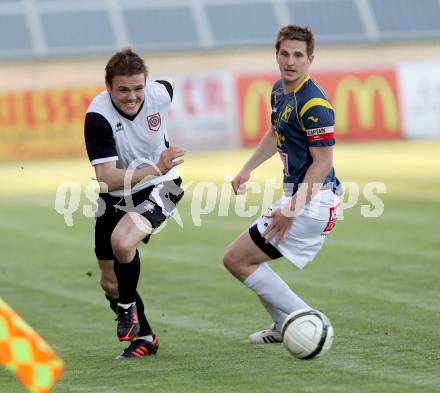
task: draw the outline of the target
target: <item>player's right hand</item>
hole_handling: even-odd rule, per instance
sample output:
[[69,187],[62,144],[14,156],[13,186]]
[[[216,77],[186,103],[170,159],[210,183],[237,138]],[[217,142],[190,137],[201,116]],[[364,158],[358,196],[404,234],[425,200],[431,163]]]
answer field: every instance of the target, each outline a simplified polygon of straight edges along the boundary
[[246,187],[245,183],[250,179],[250,176],[251,172],[244,169],[243,169],[232,179],[231,183],[233,190],[236,195],[241,195],[245,193],[246,191]]
[[170,147],[162,152],[159,160],[156,166],[160,173],[159,175],[164,175],[170,170],[174,167],[183,163],[184,161],[183,157],[186,151],[178,147]]

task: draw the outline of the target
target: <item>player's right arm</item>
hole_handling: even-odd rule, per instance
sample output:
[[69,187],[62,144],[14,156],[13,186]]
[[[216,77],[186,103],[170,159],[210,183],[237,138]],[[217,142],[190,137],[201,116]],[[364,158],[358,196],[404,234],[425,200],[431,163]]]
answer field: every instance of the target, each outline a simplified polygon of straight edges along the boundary
[[179,165],[185,161],[183,159],[184,151],[177,147],[171,147],[163,151],[158,162],[154,165],[132,170],[128,169],[121,169],[116,167],[116,160],[102,163],[94,165],[96,176],[98,182],[106,184],[109,192],[123,189],[127,178],[129,182],[127,186],[132,187],[138,183],[144,181],[146,181],[155,177],[164,175],[175,166]]
[[235,194],[243,194],[245,191],[245,184],[249,179],[252,171],[268,159],[270,158],[277,152],[275,132],[272,125],[271,127],[265,134],[259,143],[256,149],[252,155],[244,165],[240,171],[234,178],[231,183]]
[[[121,190],[126,186],[132,187],[141,181],[145,181],[149,178],[164,175],[173,167],[183,163],[183,159],[184,151],[177,147],[171,147],[163,151],[158,162],[138,169],[121,169],[116,167],[116,163],[118,159],[118,155],[112,129],[109,123],[101,114],[93,112],[86,113],[85,126],[85,141],[88,155],[91,162],[95,169],[96,177],[99,182],[107,185],[107,191]],[[126,178],[130,183],[125,185]]]

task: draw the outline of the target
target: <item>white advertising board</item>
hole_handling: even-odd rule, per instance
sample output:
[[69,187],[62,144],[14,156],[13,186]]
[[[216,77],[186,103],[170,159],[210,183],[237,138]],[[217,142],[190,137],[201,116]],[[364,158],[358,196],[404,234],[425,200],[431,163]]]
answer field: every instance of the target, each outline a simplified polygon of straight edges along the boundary
[[408,139],[417,139],[440,138],[440,62],[433,62],[431,63],[402,63],[397,66],[397,72],[400,94],[400,104],[403,132]]
[[231,73],[221,72],[198,74],[176,75],[171,77],[174,81],[175,85],[173,101],[170,114],[168,128],[170,136],[171,144],[190,150],[199,149],[216,149],[238,147],[240,142],[237,120],[237,108],[234,80]]

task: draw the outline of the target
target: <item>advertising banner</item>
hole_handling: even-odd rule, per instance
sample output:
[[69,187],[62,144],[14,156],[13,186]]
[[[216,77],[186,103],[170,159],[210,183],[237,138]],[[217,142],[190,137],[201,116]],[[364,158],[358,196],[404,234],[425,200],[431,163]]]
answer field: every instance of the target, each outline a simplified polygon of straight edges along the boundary
[[270,100],[270,96],[273,85],[278,78],[277,74],[245,74],[243,75],[238,75],[236,79],[240,114],[239,125],[242,146],[252,146],[258,143],[261,138],[270,126],[270,115],[271,111]]
[[[326,92],[335,110],[336,122],[336,134],[338,140],[366,140],[389,139],[401,139],[402,135],[399,105],[399,93],[395,73],[393,69],[385,70],[380,69],[361,72],[341,72],[313,73],[312,76]],[[278,74],[266,74],[252,75],[242,74],[237,76],[237,89],[239,93],[240,125],[241,140],[244,147],[256,144],[270,125],[270,96],[272,85],[278,79]]]
[[237,130],[236,119],[237,114],[236,105],[236,96],[232,74],[225,72],[216,72],[214,73],[200,74],[173,76],[175,87],[174,95],[169,120],[169,131],[171,143],[187,149],[213,149],[237,147],[241,144]]
[[365,140],[398,139],[402,138],[399,104],[399,93],[394,69],[383,70],[379,69],[360,72],[335,72],[312,75],[327,93],[334,107],[336,120],[335,129],[338,140]]
[[440,138],[440,63],[435,62],[433,63],[404,63],[398,66],[397,70],[401,95],[401,106],[403,126],[403,131],[406,137],[410,139],[431,138]]
[[0,160],[27,159],[76,156],[85,154],[83,135],[84,118],[86,110],[92,98],[100,91],[103,87],[92,87],[76,88],[72,87],[60,89],[9,91],[0,92]]
[[[88,106],[93,97],[104,89],[104,85],[86,87],[73,87],[8,91],[0,91],[0,161],[76,156],[85,155],[83,132],[85,114]],[[213,149],[237,147],[241,144],[237,130],[236,97],[232,75],[224,72],[217,72],[208,74],[181,75],[174,77],[175,87],[169,120],[170,143],[190,150],[199,149]]]
[[[335,110],[337,140],[342,141],[352,141],[440,137],[440,76],[437,63],[411,64],[407,63],[394,68],[312,73],[311,75],[326,92]],[[273,84],[279,77],[278,73],[217,72],[191,73],[172,76],[175,86],[168,127],[171,143],[189,150],[200,149],[214,149],[256,145],[270,125],[270,95]],[[44,89],[37,87],[0,91],[0,160],[47,158],[85,155],[83,136],[83,123],[86,110],[92,98],[105,87],[100,83],[92,84],[84,87],[68,86],[62,88],[50,87]]]

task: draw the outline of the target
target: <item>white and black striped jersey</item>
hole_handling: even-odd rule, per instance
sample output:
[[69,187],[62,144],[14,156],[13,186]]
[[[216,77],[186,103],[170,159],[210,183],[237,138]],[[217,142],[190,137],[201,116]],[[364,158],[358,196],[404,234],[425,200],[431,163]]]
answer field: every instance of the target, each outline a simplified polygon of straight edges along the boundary
[[[129,168],[134,169],[157,163],[162,152],[169,146],[167,128],[167,119],[173,95],[172,85],[167,81],[155,81],[146,85],[145,92],[145,99],[138,113],[133,116],[126,115],[115,106],[109,93],[105,91],[97,95],[90,104],[86,114],[85,123],[85,142],[89,159],[92,165],[113,161],[117,161],[116,168],[125,169]],[[149,181],[138,183],[129,191],[120,190],[109,192],[114,196],[121,196],[138,191],[146,187],[179,177],[177,168],[173,168],[163,176],[156,177]]]

